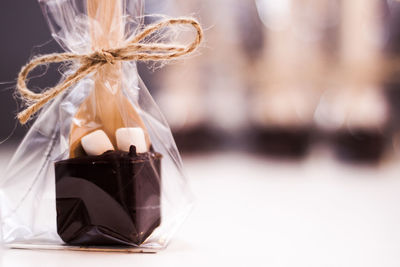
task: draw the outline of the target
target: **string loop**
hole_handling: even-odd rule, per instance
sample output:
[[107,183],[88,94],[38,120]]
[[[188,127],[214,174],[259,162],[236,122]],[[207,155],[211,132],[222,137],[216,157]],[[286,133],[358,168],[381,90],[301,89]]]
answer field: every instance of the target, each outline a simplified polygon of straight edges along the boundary
[[[66,53],[50,54],[35,58],[27,64],[23,66],[18,76],[17,87],[19,93],[28,107],[19,113],[17,117],[21,124],[25,124],[30,118],[48,102],[73,85],[105,64],[114,64],[118,61],[164,61],[178,58],[193,52],[199,45],[203,36],[203,32],[199,23],[195,20],[191,18],[173,18],[156,23],[148,26],[136,35],[127,40],[125,45],[121,47],[96,51],[90,54],[82,55],[71,53]],[[30,72],[37,67],[44,64],[71,61],[76,61],[80,60],[80,66],[75,72],[65,78],[63,82],[56,86],[40,93],[35,93],[28,89],[26,83],[27,78]],[[196,36],[192,43],[185,46],[179,45],[170,45],[158,43],[139,43],[147,37],[161,29],[173,25],[191,25],[196,31]]]

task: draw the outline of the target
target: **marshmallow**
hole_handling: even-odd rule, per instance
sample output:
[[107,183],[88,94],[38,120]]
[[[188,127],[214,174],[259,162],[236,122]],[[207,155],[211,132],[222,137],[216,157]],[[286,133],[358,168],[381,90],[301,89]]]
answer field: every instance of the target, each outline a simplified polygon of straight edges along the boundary
[[138,153],[142,153],[147,152],[147,147],[145,139],[144,131],[139,127],[136,127],[132,128],[120,128],[116,130],[116,138],[118,149],[124,151],[129,151],[131,145],[134,145],[136,148],[136,152]]
[[109,150],[114,150],[114,148],[111,142],[106,134],[103,130],[97,130],[93,132],[83,137],[82,136],[81,143],[83,148],[88,155],[100,155]]

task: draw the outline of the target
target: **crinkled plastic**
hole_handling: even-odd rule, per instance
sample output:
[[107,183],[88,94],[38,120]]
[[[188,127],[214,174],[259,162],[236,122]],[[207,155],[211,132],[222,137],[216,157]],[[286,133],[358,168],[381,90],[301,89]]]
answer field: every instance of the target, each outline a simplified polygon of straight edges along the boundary
[[[117,246],[124,245],[147,248],[162,248],[167,245],[171,237],[188,213],[191,206],[191,195],[182,171],[181,159],[168,125],[138,74],[135,62],[123,62],[117,68],[108,66],[98,72],[83,79],[45,106],[16,151],[0,181],[0,190],[1,242],[8,244],[18,243],[45,244],[98,245]],[[71,130],[84,129],[79,137],[97,129],[104,129],[108,126],[99,118],[102,113],[116,113],[122,127],[141,127],[147,134],[151,146],[149,154],[139,154],[131,148],[131,152],[109,151],[99,156],[71,155]],[[89,23],[95,23],[87,16],[85,0],[39,0],[54,37],[65,50],[77,53],[89,53],[92,48]],[[143,8],[141,0],[123,0],[123,22],[125,39],[134,33],[142,23],[141,14]],[[103,93],[113,102],[111,111],[101,98]],[[75,70],[77,66],[71,65],[65,76]],[[85,116],[76,116],[83,108]],[[111,39],[107,45],[115,45]],[[115,74],[108,75],[108,69]],[[109,136],[115,141],[115,137]]]

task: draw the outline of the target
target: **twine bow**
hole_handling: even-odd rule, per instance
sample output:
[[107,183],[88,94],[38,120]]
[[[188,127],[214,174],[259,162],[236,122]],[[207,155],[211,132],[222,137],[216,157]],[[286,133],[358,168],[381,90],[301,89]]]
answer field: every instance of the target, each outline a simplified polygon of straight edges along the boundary
[[[49,101],[91,73],[95,72],[97,69],[106,64],[113,64],[118,61],[160,61],[174,59],[193,52],[199,45],[203,36],[203,32],[199,23],[195,20],[191,18],[178,18],[174,19],[170,19],[148,26],[141,32],[127,40],[124,46],[121,47],[96,51],[90,54],[61,53],[57,54],[52,54],[36,57],[22,68],[19,74],[17,84],[17,88],[23,100],[27,103],[28,107],[16,115],[21,124],[25,124],[29,119]],[[72,74],[66,77],[64,81],[56,86],[40,93],[35,93],[27,88],[26,81],[28,74],[34,69],[40,65],[51,63],[65,62],[66,61],[79,61],[81,66]],[[196,29],[196,37],[194,41],[186,46],[180,45],[170,45],[159,43],[139,43],[144,39],[153,33],[165,27],[178,24],[183,25],[190,25]]]

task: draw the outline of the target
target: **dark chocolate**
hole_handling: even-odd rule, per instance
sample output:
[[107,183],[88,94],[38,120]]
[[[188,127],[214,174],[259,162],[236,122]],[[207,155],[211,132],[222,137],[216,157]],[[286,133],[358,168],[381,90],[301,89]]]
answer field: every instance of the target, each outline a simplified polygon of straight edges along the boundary
[[381,132],[374,130],[365,129],[359,128],[361,129],[354,129],[351,131],[345,130],[339,131],[333,135],[333,143],[335,151],[338,157],[343,160],[355,163],[357,162],[360,163],[364,162],[367,163],[371,163],[378,162],[382,156],[384,152],[385,148],[385,142],[386,136]]
[[185,153],[202,152],[207,152],[216,150],[220,149],[223,144],[224,140],[221,133],[209,126],[204,124],[200,124],[193,127],[189,127],[177,130],[173,130],[174,139],[179,150]]
[[150,152],[136,154],[135,146],[131,146],[130,152],[116,151],[108,151],[99,156],[84,156],[55,162],[57,223],[58,233],[64,242],[71,245],[97,246],[124,245],[141,245],[160,224],[161,220],[160,200],[161,168],[161,154]]
[[253,144],[252,144],[254,151],[260,154],[280,158],[299,159],[307,155],[308,152],[311,145],[312,137],[312,127],[257,127],[256,125],[252,138]]

